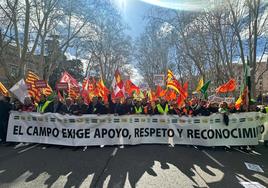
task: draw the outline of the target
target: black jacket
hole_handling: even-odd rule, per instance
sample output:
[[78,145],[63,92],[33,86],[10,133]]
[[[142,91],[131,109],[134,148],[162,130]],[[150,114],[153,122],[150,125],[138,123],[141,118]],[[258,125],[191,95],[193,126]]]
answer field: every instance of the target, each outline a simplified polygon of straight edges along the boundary
[[45,113],[50,113],[48,112],[53,113],[66,113],[65,110],[66,112],[66,108],[65,106],[62,102],[58,102],[58,103],[56,106],[54,102],[51,102],[45,110]]

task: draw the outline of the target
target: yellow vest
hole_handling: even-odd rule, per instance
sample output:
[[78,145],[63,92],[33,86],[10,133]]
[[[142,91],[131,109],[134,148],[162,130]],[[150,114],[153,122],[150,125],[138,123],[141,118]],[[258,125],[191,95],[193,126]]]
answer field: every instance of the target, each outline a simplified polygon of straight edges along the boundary
[[268,113],[268,107],[265,107],[266,113]]
[[45,113],[45,110],[52,101],[46,101],[42,106],[38,106],[37,108],[37,112],[43,113],[44,111]]
[[156,106],[159,113],[162,114],[168,113],[169,110],[168,105],[168,104],[165,105],[165,109],[164,110],[160,104],[157,104]]
[[135,113],[137,114],[141,114],[142,112],[142,107],[138,107],[138,109],[135,105],[134,110],[135,108]]

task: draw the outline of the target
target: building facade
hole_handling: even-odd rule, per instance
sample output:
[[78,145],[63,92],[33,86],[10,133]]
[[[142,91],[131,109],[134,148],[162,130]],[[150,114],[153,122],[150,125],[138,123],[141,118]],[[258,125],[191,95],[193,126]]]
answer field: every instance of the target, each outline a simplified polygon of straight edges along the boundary
[[[18,73],[20,65],[19,64],[19,55],[15,46],[9,45],[3,50],[3,52],[1,60],[0,64],[2,65],[3,63],[7,64],[8,70],[8,72],[6,72],[3,66],[0,66],[0,80],[5,86],[10,87],[12,84],[12,80],[8,80],[7,75],[8,74],[12,76],[10,77],[16,77],[14,76]],[[30,57],[26,57],[27,60],[26,65],[24,69],[25,72],[31,71],[37,73],[38,73],[38,68],[39,56],[33,55],[35,56]]]
[[[268,93],[268,63],[266,62],[262,62],[257,64],[256,75],[255,81],[256,87],[256,95],[267,95]],[[244,76],[244,69],[242,64],[234,64],[233,66],[235,74],[236,72],[235,78],[237,82],[237,89],[240,90],[241,90],[243,86]],[[254,82],[251,83],[254,84]]]

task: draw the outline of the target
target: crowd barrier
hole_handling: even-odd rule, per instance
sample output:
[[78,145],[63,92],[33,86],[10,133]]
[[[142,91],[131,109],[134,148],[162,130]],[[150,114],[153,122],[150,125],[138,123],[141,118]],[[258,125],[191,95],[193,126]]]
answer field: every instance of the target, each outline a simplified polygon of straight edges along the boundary
[[117,145],[157,144],[173,144],[171,145],[181,144],[207,146],[226,146],[257,145],[260,138],[265,131],[264,121],[267,121],[267,115],[257,112],[241,113],[237,113],[229,115],[229,126],[224,125],[222,114],[212,114],[211,116],[183,117],[172,115],[156,115],[152,116],[138,115],[127,115],[123,116],[105,115],[85,115],[79,116],[65,115],[50,113],[42,114],[38,113],[20,112],[12,111],[10,116],[8,128],[7,140],[13,142],[22,142],[76,146]]

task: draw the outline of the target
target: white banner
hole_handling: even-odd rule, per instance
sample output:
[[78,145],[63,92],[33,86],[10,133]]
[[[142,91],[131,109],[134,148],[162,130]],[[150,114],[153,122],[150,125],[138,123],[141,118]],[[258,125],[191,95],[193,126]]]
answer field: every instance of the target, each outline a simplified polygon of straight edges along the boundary
[[15,112],[13,111],[10,116],[7,139],[8,141],[52,144],[74,146],[107,145],[125,145],[148,144],[181,144],[206,146],[245,145],[257,145],[259,139],[264,131],[263,121],[265,118],[265,114],[255,112],[247,113],[233,114],[229,116],[230,123],[227,127],[223,122],[222,114],[216,114],[206,117],[202,116],[196,117],[163,116],[159,115],[155,116],[131,115],[124,116],[104,115],[91,115],[75,116],[55,114],[49,113],[45,114],[22,112]]

